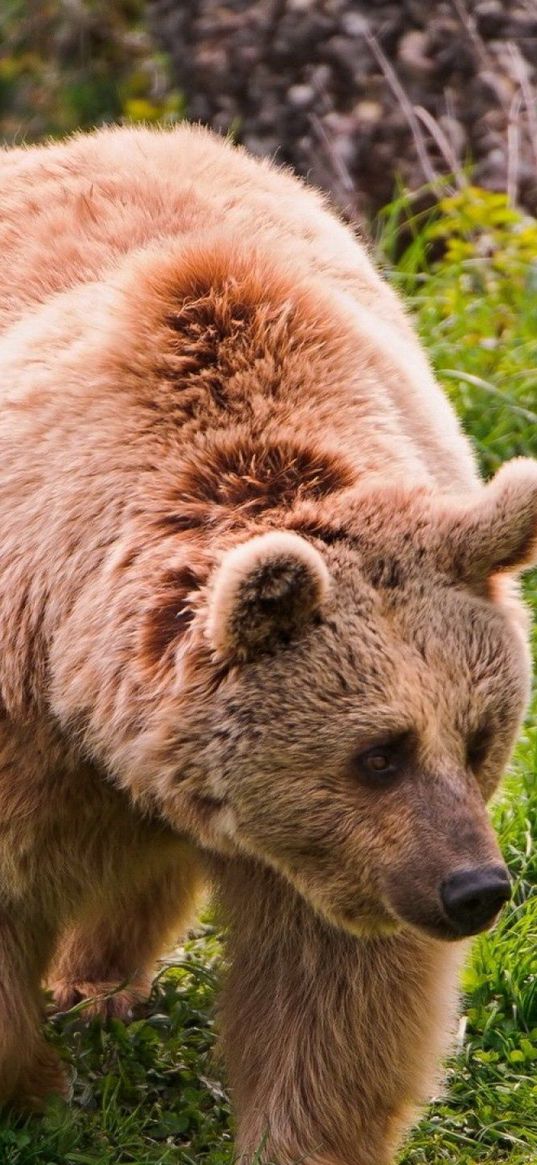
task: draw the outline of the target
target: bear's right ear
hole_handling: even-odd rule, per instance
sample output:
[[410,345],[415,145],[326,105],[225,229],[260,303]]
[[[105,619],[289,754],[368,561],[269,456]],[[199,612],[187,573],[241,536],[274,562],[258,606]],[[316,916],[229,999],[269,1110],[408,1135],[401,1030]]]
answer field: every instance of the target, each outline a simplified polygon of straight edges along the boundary
[[271,532],[253,538],[226,553],[217,571],[210,598],[207,631],[210,644],[218,657],[245,660],[298,632],[309,622],[326,598],[331,580],[322,556],[304,539],[296,534],[284,532]]

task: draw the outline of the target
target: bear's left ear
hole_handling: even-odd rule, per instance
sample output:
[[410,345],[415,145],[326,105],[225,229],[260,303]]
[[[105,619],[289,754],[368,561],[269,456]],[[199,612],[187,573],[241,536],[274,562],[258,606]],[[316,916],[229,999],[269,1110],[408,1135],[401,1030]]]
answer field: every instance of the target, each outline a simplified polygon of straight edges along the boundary
[[220,658],[233,657],[245,660],[298,632],[310,621],[327,596],[330,581],[328,571],[321,554],[299,535],[285,532],[271,532],[253,538],[226,553],[217,571],[209,602],[207,633],[212,648]]
[[478,584],[496,572],[519,572],[537,563],[537,461],[521,458],[506,463],[472,504],[450,507],[443,515],[440,532],[443,556],[446,552],[458,578],[469,583]]

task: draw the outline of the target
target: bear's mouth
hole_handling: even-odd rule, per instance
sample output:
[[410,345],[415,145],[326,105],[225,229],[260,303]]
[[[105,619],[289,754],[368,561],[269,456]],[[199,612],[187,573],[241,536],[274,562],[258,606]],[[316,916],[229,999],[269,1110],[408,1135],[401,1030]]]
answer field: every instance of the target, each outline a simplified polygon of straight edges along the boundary
[[398,884],[391,884],[386,895],[388,910],[392,910],[402,924],[421,934],[443,942],[458,942],[490,930],[495,924],[503,906],[511,897],[511,887],[507,870],[500,861],[485,864],[457,867],[437,883],[436,892],[426,892],[420,886],[419,882],[405,886],[401,879]]
[[491,918],[474,928],[462,931],[449,923],[445,916],[438,912],[427,916],[423,914],[419,916],[409,914],[405,919],[401,919],[401,924],[410,928],[420,934],[439,941],[452,943],[463,941],[491,929],[496,923],[499,912]]
[[376,938],[391,937],[399,931],[402,925],[401,921],[387,912],[368,915],[350,910],[345,910],[334,916],[334,921],[338,927],[358,938]]
[[429,917],[409,918],[396,917],[388,914],[375,916],[369,916],[346,910],[333,918],[334,923],[347,932],[359,938],[386,938],[394,935],[406,928],[414,931],[418,934],[441,942],[456,943],[489,930],[496,922],[498,915],[470,933],[462,933],[454,928],[440,913]]

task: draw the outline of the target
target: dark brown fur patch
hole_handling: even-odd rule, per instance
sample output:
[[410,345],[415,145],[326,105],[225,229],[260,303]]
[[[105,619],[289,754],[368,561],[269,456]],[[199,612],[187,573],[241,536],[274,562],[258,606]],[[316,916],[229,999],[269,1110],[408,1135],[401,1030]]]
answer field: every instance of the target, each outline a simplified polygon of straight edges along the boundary
[[245,359],[252,363],[265,346],[255,334],[266,322],[266,310],[254,296],[249,298],[235,280],[223,277],[212,286],[206,282],[211,273],[205,273],[205,279],[191,278],[185,297],[177,309],[168,315],[166,322],[170,335],[171,342],[162,370],[164,380],[177,391],[181,391],[181,406],[194,416],[208,394],[217,408],[225,408],[227,404],[227,385]]
[[143,636],[143,658],[150,667],[157,664],[165,655],[170,647],[180,639],[188,629],[194,616],[194,611],[190,601],[192,594],[198,590],[202,581],[194,571],[186,566],[180,569],[172,571],[162,580],[162,586],[146,619]]
[[315,538],[323,542],[327,545],[332,545],[338,542],[352,542],[353,538],[349,531],[336,521],[332,525],[322,518],[316,519],[310,517],[306,518],[299,512],[296,519],[287,523],[287,528],[295,531],[305,537]]
[[159,529],[176,533],[211,524],[225,517],[232,517],[236,520],[256,518],[263,513],[281,508],[287,510],[304,499],[317,500],[344,489],[352,483],[353,473],[342,459],[330,452],[283,440],[256,446],[253,441],[222,443],[207,449],[185,464],[179,474],[175,493],[177,510],[159,518]]
[[375,560],[370,569],[370,580],[373,586],[378,589],[385,589],[389,590],[401,587],[403,580],[403,571],[401,563],[391,556],[382,556]]

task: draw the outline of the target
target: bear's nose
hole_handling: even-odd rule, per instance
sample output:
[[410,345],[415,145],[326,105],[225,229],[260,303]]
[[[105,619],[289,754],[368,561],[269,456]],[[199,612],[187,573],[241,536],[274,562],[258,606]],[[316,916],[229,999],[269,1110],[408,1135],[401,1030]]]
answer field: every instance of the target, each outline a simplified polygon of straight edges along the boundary
[[510,881],[506,868],[500,865],[486,866],[459,870],[444,881],[441,887],[441,898],[445,913],[450,923],[461,936],[476,934],[487,927],[491,923],[502,906],[510,897],[511,893]]

